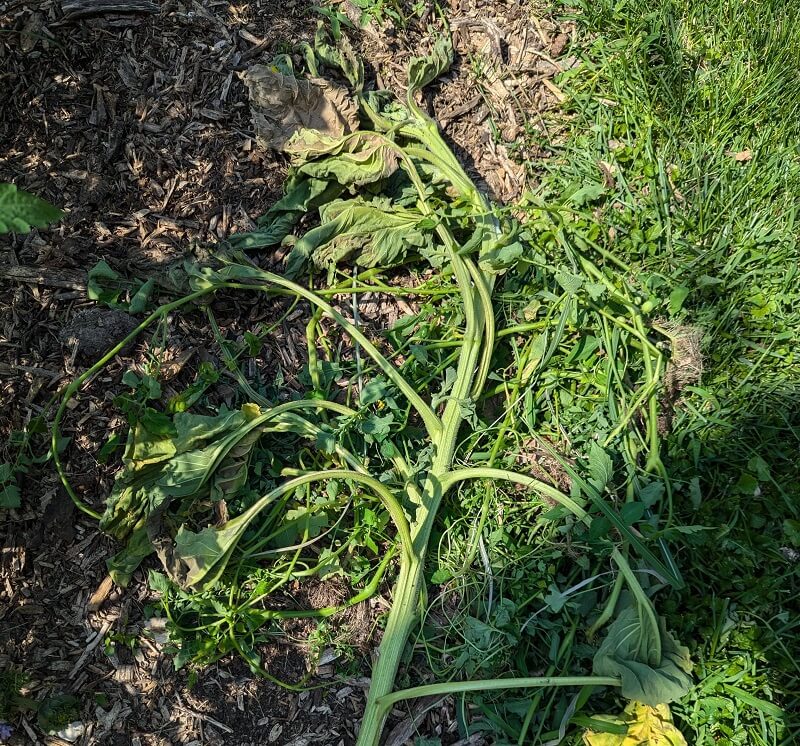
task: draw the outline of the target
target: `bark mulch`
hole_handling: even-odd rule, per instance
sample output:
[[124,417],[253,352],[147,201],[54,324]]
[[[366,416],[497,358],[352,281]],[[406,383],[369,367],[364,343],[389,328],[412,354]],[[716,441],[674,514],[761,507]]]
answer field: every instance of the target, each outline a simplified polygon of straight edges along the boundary
[[[11,181],[65,209],[65,218],[51,230],[0,238],[0,462],[14,460],[13,433],[23,430],[51,398],[88,365],[90,350],[110,347],[131,323],[95,307],[86,298],[86,271],[102,258],[123,275],[156,275],[194,251],[251,226],[279,194],[287,165],[281,158],[257,148],[240,71],[312,36],[316,21],[305,0],[155,1],[24,0],[0,3],[0,181]],[[241,662],[225,660],[190,679],[185,671],[175,672],[159,635],[143,635],[153,597],[140,573],[126,590],[112,589],[100,604],[94,594],[104,588],[105,562],[117,549],[92,520],[75,510],[48,463],[33,466],[21,482],[22,508],[0,513],[0,667],[21,667],[29,677],[28,694],[36,699],[58,692],[74,693],[81,701],[80,724],[69,736],[75,743],[132,745],[267,744],[353,744],[368,680],[334,678],[335,664],[319,671],[332,685],[295,694],[253,677]],[[448,10],[458,53],[457,63],[426,101],[467,165],[497,199],[517,198],[536,175],[525,163],[549,155],[522,136],[532,127],[548,138],[547,112],[560,101],[554,75],[574,61],[560,59],[572,29],[538,18],[526,3],[453,0]],[[65,419],[65,465],[80,496],[100,510],[117,466],[98,462],[97,451],[109,433],[125,424],[112,404],[125,370],[146,363],[153,350],[140,343],[116,358],[77,400]],[[360,41],[368,66],[381,84],[401,90],[405,58],[420,51],[430,11],[403,31],[369,22]],[[169,376],[190,375],[212,346],[204,315],[193,313],[171,319],[159,353]],[[451,706],[425,702],[400,710],[388,742],[400,746],[417,733],[458,740]],[[267,376],[279,373],[287,386],[302,366],[302,335],[289,317],[252,366]],[[222,330],[238,335],[251,324],[277,319],[286,308],[281,301],[235,297],[215,305]],[[263,651],[276,677],[299,680],[309,663],[301,635]],[[66,743],[38,732],[34,718],[19,718],[12,743]],[[370,628],[383,606],[378,599],[360,622]],[[340,8],[355,18],[360,13],[347,1]],[[368,641],[362,668],[368,672]],[[74,342],[83,333],[83,350]]]

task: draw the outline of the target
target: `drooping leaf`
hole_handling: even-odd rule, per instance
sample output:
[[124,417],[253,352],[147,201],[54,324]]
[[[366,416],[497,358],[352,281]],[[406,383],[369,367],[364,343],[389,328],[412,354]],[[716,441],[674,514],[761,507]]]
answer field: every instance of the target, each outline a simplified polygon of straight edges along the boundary
[[170,458],[176,453],[175,439],[170,434],[159,434],[147,429],[141,422],[137,422],[130,430],[123,458],[123,462],[129,471],[139,470],[148,465],[158,463]]
[[28,233],[32,227],[45,228],[50,224],[61,219],[63,212],[46,201],[34,195],[19,189],[13,184],[7,183],[0,183],[0,235],[11,232],[22,233]]
[[644,703],[653,707],[674,701],[685,695],[692,685],[690,674],[692,667],[688,649],[677,642],[667,629],[663,619],[659,618],[655,627],[639,603],[635,603],[622,610],[609,628],[607,634],[593,659],[593,672],[600,676],[620,676],[622,683],[621,693],[624,697]]
[[341,137],[333,137],[315,130],[304,129],[297,132],[283,149],[292,154],[299,173],[314,178],[337,183],[343,186],[361,186],[388,178],[396,171],[398,164],[398,154],[390,142],[375,133],[361,132]]
[[142,533],[153,515],[167,507],[174,498],[192,496],[207,486],[216,467],[236,444],[260,424],[244,406],[241,411],[226,412],[213,418],[183,413],[175,414],[173,435],[155,435],[139,424],[131,431],[123,460],[124,468],[117,477],[100,522],[100,528],[120,540],[126,540],[129,545],[112,560],[114,570],[121,581],[130,575],[148,551],[147,532]]
[[134,572],[145,558],[153,552],[153,547],[150,540],[146,526],[141,526],[132,533],[124,549],[119,552],[106,562],[109,574],[116,584],[122,587],[127,587]]
[[620,717],[597,715],[592,719],[596,721],[606,721],[612,724],[622,723],[626,728],[626,733],[599,732],[595,730],[588,730],[582,735],[585,746],[687,746],[687,742],[680,731],[675,726],[668,706],[664,703],[653,707],[643,703],[633,701],[628,704]]
[[356,93],[360,92],[364,84],[364,69],[363,62],[357,54],[346,36],[340,35],[334,47],[328,42],[325,24],[319,22],[315,36],[314,47],[314,53],[319,60],[328,67],[338,69],[345,77]]
[[339,262],[350,259],[356,260],[361,267],[390,266],[399,262],[411,251],[419,251],[432,245],[432,234],[418,227],[424,218],[418,211],[401,208],[391,208],[383,203],[356,198],[352,200],[340,200],[326,205],[321,212],[322,225],[308,232],[296,243],[287,258],[287,274],[295,276],[309,259],[319,268],[334,266]]
[[241,76],[249,91],[253,124],[260,144],[268,149],[284,150],[287,143],[298,130],[309,129],[321,132],[332,137],[339,137],[358,128],[357,106],[343,87],[320,78],[304,80],[280,71],[274,66],[254,65]]
[[227,550],[240,533],[230,527],[230,522],[225,529],[206,528],[197,533],[187,530],[183,525],[178,531],[175,542],[175,555],[180,558],[183,569],[183,576],[173,578],[182,585],[193,586],[199,583],[202,579],[225,554]]
[[199,447],[202,443],[210,441],[223,433],[241,425],[246,422],[245,416],[241,410],[232,410],[213,416],[207,416],[190,413],[179,413],[175,415],[174,420],[176,431],[175,444],[176,452],[184,452]]
[[[211,486],[211,497],[215,500],[229,498],[237,494],[247,481],[249,461],[254,447],[261,436],[261,429],[253,428],[249,433],[239,440],[227,453],[216,469]],[[257,405],[244,405],[243,414],[250,419],[254,419],[261,413]]]
[[[151,278],[144,282],[136,280],[130,280],[124,277],[109,266],[104,260],[100,260],[88,273],[87,286],[87,294],[90,299],[103,303],[112,308],[125,310],[131,313],[141,313],[145,308],[155,286],[155,280]],[[125,293],[129,293],[131,299],[129,303],[122,302],[118,299]]]
[[411,58],[408,64],[407,74],[409,83],[408,92],[409,98],[446,72],[453,63],[453,45],[449,35],[442,35],[437,38],[429,55]]
[[244,513],[229,521],[220,528],[208,527],[196,533],[188,530],[183,525],[178,531],[169,561],[165,566],[171,578],[182,586],[200,588],[213,584],[223,571],[228,558],[251,521],[265,506],[273,501],[278,493],[274,491],[259,501]]
[[303,174],[294,174],[287,182],[285,195],[277,202],[257,221],[259,227],[254,231],[231,235],[227,241],[231,246],[245,250],[278,245],[292,230],[302,216],[339,196],[344,188],[340,183],[320,179],[310,178]]

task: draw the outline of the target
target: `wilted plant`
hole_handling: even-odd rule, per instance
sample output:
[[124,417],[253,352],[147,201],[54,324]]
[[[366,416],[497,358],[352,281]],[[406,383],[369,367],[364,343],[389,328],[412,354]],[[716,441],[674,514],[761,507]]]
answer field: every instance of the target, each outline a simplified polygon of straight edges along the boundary
[[[682,582],[673,565],[658,559],[638,533],[602,495],[612,476],[611,460],[598,445],[589,451],[589,480],[564,461],[575,488],[570,495],[536,478],[495,466],[498,453],[473,459],[459,448],[466,428],[475,427],[477,407],[486,397],[498,341],[494,291],[500,277],[533,250],[519,235],[519,225],[481,195],[416,99],[420,90],[444,72],[453,58],[449,39],[439,38],[429,56],[411,59],[407,99],[403,105],[385,91],[364,91],[363,69],[344,40],[335,48],[319,33],[315,48],[304,49],[311,79],[296,77],[288,56],[245,76],[255,103],[255,122],[263,140],[291,155],[292,169],[284,195],[260,221],[258,230],[231,238],[232,249],[211,266],[186,265],[192,293],[155,310],[136,330],[69,386],[55,419],[54,444],[68,402],[81,386],[142,330],[175,309],[225,290],[263,292],[302,299],[313,307],[308,336],[310,397],[273,404],[242,382],[250,401],[238,409],[207,416],[176,410],[172,417],[147,403],[158,398],[147,380],[128,380],[138,394],[121,471],[101,519],[101,527],[127,545],[109,564],[113,578],[124,585],[143,558],[156,551],[169,578],[153,575],[155,586],[180,604],[190,597],[208,605],[185,629],[213,629],[225,646],[203,652],[207,660],[233,649],[256,671],[268,677],[255,650],[258,629],[270,621],[299,616],[325,616],[374,593],[395,551],[399,570],[370,688],[358,744],[375,746],[392,705],[405,698],[472,690],[591,685],[621,686],[623,695],[653,706],[680,696],[689,685],[687,652],[669,635],[627,559],[633,552],[662,578],[679,587]],[[451,490],[474,479],[517,484],[560,509],[559,516],[591,529],[596,514],[617,532],[617,544],[607,543],[620,578],[595,630],[617,614],[596,656],[594,676],[548,676],[436,684],[393,692],[403,653],[419,621],[426,596],[424,566],[440,506]],[[448,342],[451,357],[422,384],[400,357],[429,354],[404,342],[388,351],[326,299],[331,294],[378,288],[370,271],[425,263],[431,267],[461,319],[461,333]],[[313,523],[324,509],[326,484],[329,496],[348,491],[345,511],[380,502],[394,529],[394,546],[374,570],[364,590],[342,605],[310,611],[264,608],[264,599],[282,589],[290,578],[318,575],[332,565],[301,559],[303,549],[319,541],[322,526],[335,533],[338,524]],[[358,371],[358,403],[351,406],[331,397],[324,367],[317,357],[317,331],[323,317],[333,322],[368,361]],[[304,441],[311,466],[277,469],[269,489],[259,496],[242,497],[261,445],[279,435]],[[660,362],[662,354],[647,340],[636,305],[618,293],[602,272],[594,273],[591,299],[607,294],[623,309],[633,308],[642,348]],[[282,243],[290,247],[286,277],[256,267],[239,252]],[[268,559],[274,562],[272,572],[225,591],[226,603],[215,593],[225,579]],[[314,292],[291,279],[310,265],[329,272],[328,287]],[[354,93],[319,77],[320,64],[343,74]],[[321,224],[296,237],[291,231],[316,209]],[[581,280],[561,275],[567,295],[588,292]],[[232,519],[214,512],[214,506],[239,500],[240,508]],[[343,261],[366,270],[334,283]],[[656,441],[649,443],[648,470],[660,475]],[[524,365],[526,382],[548,355],[544,352]],[[56,465],[77,505],[94,516],[71,489],[57,455]],[[638,396],[637,407],[652,398],[655,383]],[[434,397],[425,395],[437,378],[442,385]],[[623,585],[630,591],[626,604],[617,604]],[[646,358],[651,382],[660,374]],[[288,529],[295,540],[277,542]],[[287,510],[303,494],[305,505]],[[350,546],[346,538],[332,554]]]

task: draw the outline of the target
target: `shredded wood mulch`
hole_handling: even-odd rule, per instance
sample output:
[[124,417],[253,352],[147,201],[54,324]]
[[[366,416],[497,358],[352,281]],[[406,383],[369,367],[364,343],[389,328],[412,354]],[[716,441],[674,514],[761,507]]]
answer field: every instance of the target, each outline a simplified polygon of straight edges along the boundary
[[[165,0],[24,0],[0,3],[0,181],[11,181],[65,209],[65,219],[51,230],[0,238],[0,462],[14,460],[13,433],[21,431],[91,360],[93,353],[117,342],[133,322],[96,308],[86,298],[87,270],[102,258],[123,275],[154,276],[191,253],[251,226],[279,194],[287,164],[256,146],[242,70],[313,36],[315,21],[305,0],[243,0],[239,3]],[[49,463],[34,465],[21,482],[22,509],[0,513],[0,667],[21,667],[29,677],[28,694],[35,699],[66,691],[81,700],[80,722],[62,739],[40,733],[32,717],[16,719],[12,743],[180,745],[218,744],[339,745],[353,744],[368,679],[339,677],[334,659],[317,672],[330,686],[297,694],[253,677],[241,662],[226,660],[200,673],[191,687],[186,671],[175,672],[161,635],[149,629],[153,597],[140,572],[127,590],[105,585],[105,561],[118,549],[68,500]],[[497,199],[514,200],[525,188],[533,172],[523,162],[547,155],[520,146],[522,130],[534,127],[547,139],[546,112],[559,101],[553,76],[572,61],[558,61],[572,30],[537,18],[524,3],[453,0],[449,11],[458,54],[457,64],[426,101],[467,165]],[[98,462],[97,453],[109,432],[123,432],[124,421],[113,405],[123,373],[152,359],[153,349],[139,343],[116,358],[75,402],[65,418],[65,466],[80,497],[100,511],[117,466]],[[213,342],[204,314],[193,312],[169,319],[160,353],[167,397],[211,355]],[[363,53],[381,85],[401,91],[404,59],[419,52],[430,15],[424,15],[403,32],[368,24],[362,38]],[[304,362],[301,311],[284,319],[251,367],[253,374],[293,387]],[[459,741],[453,708],[433,701],[398,707],[388,743],[400,746],[419,734]],[[222,331],[235,338],[257,323],[271,324],[288,309],[283,301],[235,296],[214,305]],[[308,668],[307,629],[294,629],[288,640],[261,651],[276,676],[297,681]],[[370,640],[385,602],[379,598],[342,622],[369,671]],[[396,317],[398,304],[367,298],[360,309],[365,322]],[[218,384],[220,399],[233,395],[232,384]],[[354,16],[350,2],[341,9]]]

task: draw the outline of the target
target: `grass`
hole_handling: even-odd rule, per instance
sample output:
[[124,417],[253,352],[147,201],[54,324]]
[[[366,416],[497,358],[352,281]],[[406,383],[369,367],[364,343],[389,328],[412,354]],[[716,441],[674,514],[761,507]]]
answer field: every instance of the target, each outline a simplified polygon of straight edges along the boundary
[[[599,0],[556,7],[554,11],[576,19],[580,64],[557,81],[567,97],[568,126],[526,207],[535,244],[563,258],[565,250],[590,250],[637,295],[654,320],[673,335],[673,367],[667,374],[675,409],[662,440],[663,461],[675,487],[671,523],[666,529],[687,588],[661,595],[660,609],[679,638],[692,649],[697,686],[672,709],[689,743],[758,744],[796,743],[800,736],[800,666],[797,661],[799,556],[800,471],[798,467],[800,376],[800,256],[795,219],[800,189],[800,86],[800,35],[793,3],[765,2]],[[557,560],[522,552],[530,537],[513,536],[498,516],[525,512],[517,501],[491,496],[489,553],[492,558],[494,593],[516,608],[533,584],[557,590],[572,582]],[[564,397],[563,385],[549,404],[559,415],[538,414],[538,433],[559,427],[572,444],[581,444],[602,428],[603,397],[579,378]],[[451,650],[480,666],[527,664],[525,636],[480,647],[477,632],[462,620],[446,635]],[[511,742],[541,742],[520,740],[529,701],[509,698],[491,703],[473,701],[489,728]],[[550,665],[581,654],[581,633],[567,622],[550,620],[551,605],[531,621],[550,642]],[[486,602],[489,574],[478,565],[459,592],[477,606]],[[452,567],[461,550],[447,534],[440,557]],[[591,608],[589,585],[571,597]],[[553,700],[554,709],[564,713],[567,704]]]

